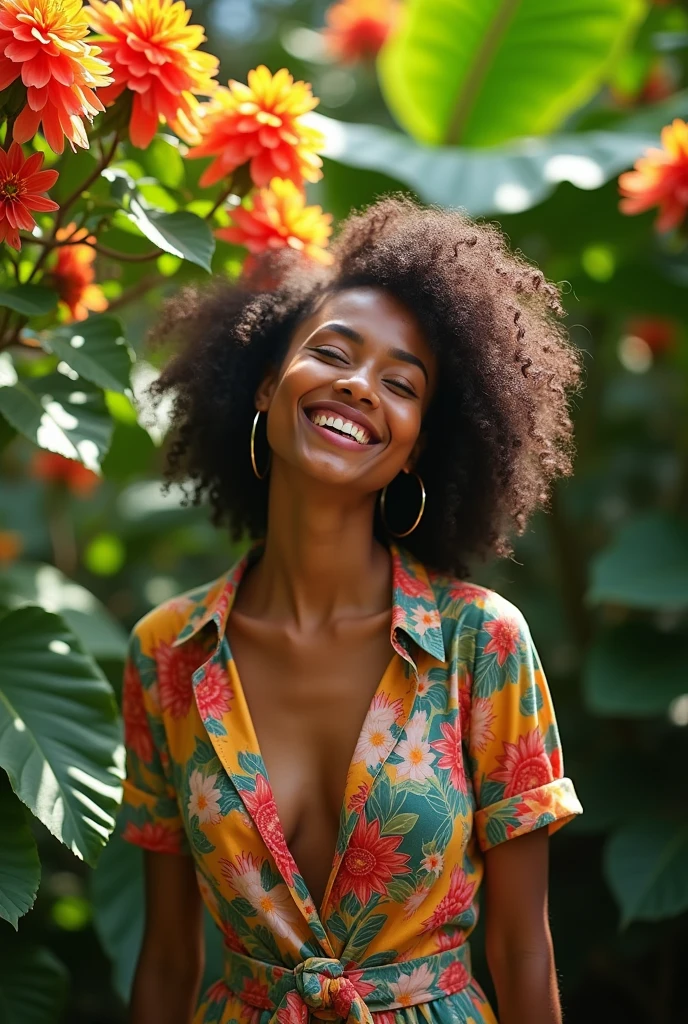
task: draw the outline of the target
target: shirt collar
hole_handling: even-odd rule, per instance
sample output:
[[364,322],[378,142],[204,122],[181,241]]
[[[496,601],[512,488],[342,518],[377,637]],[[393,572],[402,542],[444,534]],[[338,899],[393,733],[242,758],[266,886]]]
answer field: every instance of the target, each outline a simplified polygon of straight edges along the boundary
[[[446,661],[439,609],[425,566],[408,551],[394,544],[389,544],[392,560],[392,583],[393,591],[391,637],[394,644],[397,631],[403,632],[422,649],[440,661]],[[239,583],[248,566],[256,560],[262,549],[262,542],[257,542],[240,558],[230,570],[211,584],[188,593],[178,634],[173,642],[175,648],[195,636],[212,620],[215,624],[221,637],[224,633],[227,621]]]

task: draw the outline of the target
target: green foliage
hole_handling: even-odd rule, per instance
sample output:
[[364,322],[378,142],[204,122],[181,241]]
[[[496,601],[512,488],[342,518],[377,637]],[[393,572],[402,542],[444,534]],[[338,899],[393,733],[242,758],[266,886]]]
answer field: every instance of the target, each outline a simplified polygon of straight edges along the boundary
[[33,906],[40,879],[40,862],[36,845],[29,824],[28,815],[19,800],[3,786],[0,790],[0,815],[3,825],[0,835],[0,917],[9,922],[16,930],[19,918]]
[[401,28],[382,51],[379,60],[381,82],[388,105],[400,124],[415,138],[423,142],[481,146],[494,145],[514,137],[549,133],[560,126],[565,117],[593,97],[646,10],[642,0],[558,0],[555,17],[551,0],[493,0],[479,4],[469,0],[408,0]]
[[0,959],[0,1014],[4,1024],[58,1024],[67,991],[68,979],[66,970],[53,954],[43,948],[21,946],[12,950],[3,951],[3,955]]

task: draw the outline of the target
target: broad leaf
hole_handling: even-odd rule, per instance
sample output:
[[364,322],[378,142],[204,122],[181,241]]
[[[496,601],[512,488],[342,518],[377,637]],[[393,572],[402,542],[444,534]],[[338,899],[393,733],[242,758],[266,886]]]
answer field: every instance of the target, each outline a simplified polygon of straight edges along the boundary
[[129,216],[139,229],[152,243],[165,251],[196,264],[210,273],[212,257],[215,249],[215,240],[209,225],[195,214],[185,211],[170,213],[162,213],[144,208],[139,201],[132,197],[129,208]]
[[688,825],[685,820],[669,821],[649,819],[645,815],[612,835],[604,851],[604,871],[607,882],[621,909],[623,926],[635,920],[651,921],[677,916],[688,909]]
[[121,794],[120,780],[123,774],[120,728],[113,691],[94,661],[86,654],[60,617],[32,605],[11,612],[0,619],[0,663],[3,669],[0,684],[0,764],[6,771],[15,792],[43,823],[69,850],[93,865],[114,825],[114,816]]
[[120,392],[124,392],[130,387],[129,376],[131,365],[131,356],[122,333],[123,329],[119,320],[111,316],[99,316],[57,328],[46,337],[47,346],[83,378],[104,389]]
[[0,788],[0,820],[2,824],[0,831],[0,917],[10,923],[16,929],[18,925],[18,919],[30,910],[34,903],[40,879],[40,862],[36,845],[29,823],[26,810],[3,779]]
[[632,164],[648,147],[658,142],[652,134],[633,134],[598,131],[539,139],[530,138],[486,150],[425,146],[398,132],[371,125],[345,123],[313,113],[309,121],[325,135],[324,157],[352,167],[384,173],[412,189],[425,201],[452,207],[462,207],[472,216],[523,211],[541,202],[564,180],[582,189],[595,189]]
[[44,564],[21,562],[4,567],[0,580],[0,604],[9,609],[19,608],[27,604],[38,605],[47,611],[59,614],[85,650],[94,658],[119,660],[126,656],[127,635],[117,621],[103,604],[84,587],[63,575],[55,566]]
[[395,118],[412,136],[424,142],[482,146],[493,145],[515,137],[550,133],[598,90],[646,10],[644,0],[556,0],[496,0],[407,0],[400,30],[394,33],[380,54],[378,66],[383,93]]
[[650,513],[631,520],[620,529],[610,545],[593,560],[591,571],[591,583],[587,596],[589,603],[615,603],[637,608],[660,609],[673,609],[688,606],[688,529],[684,523],[660,513]]
[[635,623],[600,631],[591,645],[584,668],[583,681],[586,703],[591,712],[602,715],[633,717],[665,715],[672,700],[685,693],[687,688],[686,667],[688,663],[688,635],[684,633],[662,633],[649,626]]
[[11,945],[4,949],[0,962],[0,1019],[3,1024],[56,1024],[63,1019],[62,1012],[68,989],[68,972],[61,962],[47,949],[40,947]]
[[53,311],[57,307],[58,296],[53,290],[37,285],[24,284],[0,291],[0,309],[6,307],[29,317],[44,315]]
[[73,381],[60,372],[42,377],[18,379],[14,385],[0,386],[0,411],[10,424],[40,447],[83,462],[90,469],[98,471],[101,459],[108,449],[112,433],[112,422],[108,413],[102,391],[82,379]]
[[[120,830],[115,830],[92,877],[92,892],[94,908],[94,924],[102,945],[114,964],[114,985],[123,1000],[128,1000],[143,933],[144,890],[143,885],[143,850],[121,839]],[[205,918],[206,965],[203,989],[222,977],[222,947],[219,931],[207,912]]]

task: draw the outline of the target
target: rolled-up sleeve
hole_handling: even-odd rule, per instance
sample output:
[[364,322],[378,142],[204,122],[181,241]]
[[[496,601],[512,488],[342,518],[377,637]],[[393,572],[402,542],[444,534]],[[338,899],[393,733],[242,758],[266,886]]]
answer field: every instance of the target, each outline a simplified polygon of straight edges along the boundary
[[551,694],[528,626],[522,614],[513,604],[501,598],[488,608],[477,636],[471,698],[469,754],[476,805],[475,826],[480,848],[486,850],[505,841],[543,827],[552,833],[582,812],[572,781],[564,776],[563,754]]

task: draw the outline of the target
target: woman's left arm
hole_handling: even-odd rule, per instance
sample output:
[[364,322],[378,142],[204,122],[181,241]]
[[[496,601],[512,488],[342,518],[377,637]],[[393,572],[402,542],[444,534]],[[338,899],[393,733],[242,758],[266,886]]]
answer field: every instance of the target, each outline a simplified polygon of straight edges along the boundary
[[547,828],[540,829],[496,846],[485,852],[486,948],[488,963],[497,994],[500,1024],[561,1024],[562,1019],[548,914],[548,879],[549,841]]

